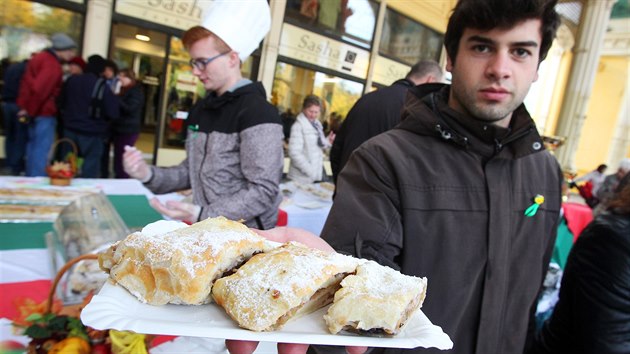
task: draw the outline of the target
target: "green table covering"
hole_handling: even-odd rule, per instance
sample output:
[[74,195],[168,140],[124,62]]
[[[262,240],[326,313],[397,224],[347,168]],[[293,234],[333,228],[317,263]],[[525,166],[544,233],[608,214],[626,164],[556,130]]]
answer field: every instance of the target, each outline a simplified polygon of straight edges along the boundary
[[[50,231],[54,230],[52,222],[38,222],[34,223],[0,223],[0,250],[33,249],[37,249],[46,248],[45,234]],[[110,195],[108,198],[127,226],[131,229],[138,229],[143,227],[147,224],[162,219],[162,216],[149,205],[147,198],[143,195]]]
[[46,244],[44,235],[48,232],[53,230],[53,223],[49,222],[42,222],[40,223],[0,223],[0,250],[34,249],[46,248]]
[[163,219],[161,215],[150,206],[147,198],[143,195],[107,195],[108,198],[127,226],[131,229],[136,229],[144,227],[146,224]]
[[566,219],[562,217],[559,225],[557,231],[557,236],[555,246],[553,252],[551,261],[556,263],[564,270],[567,260],[570,251],[573,245],[574,239],[573,235],[567,225]]

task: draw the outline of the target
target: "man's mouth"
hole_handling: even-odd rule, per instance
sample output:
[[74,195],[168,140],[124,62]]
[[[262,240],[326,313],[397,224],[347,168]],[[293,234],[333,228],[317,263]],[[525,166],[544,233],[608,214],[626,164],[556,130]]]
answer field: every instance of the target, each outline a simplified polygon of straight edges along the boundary
[[486,88],[481,90],[480,89],[480,94],[483,99],[493,101],[502,101],[509,97],[511,93],[507,90],[503,88]]

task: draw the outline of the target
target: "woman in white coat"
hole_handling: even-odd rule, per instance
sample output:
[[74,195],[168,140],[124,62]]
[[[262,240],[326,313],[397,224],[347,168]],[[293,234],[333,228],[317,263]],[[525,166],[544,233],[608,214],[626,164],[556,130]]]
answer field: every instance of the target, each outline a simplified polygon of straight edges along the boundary
[[292,125],[288,149],[288,153],[291,161],[287,177],[290,179],[300,183],[311,183],[322,180],[323,172],[323,164],[324,150],[331,147],[330,139],[334,138],[334,135],[327,138],[324,134],[322,124],[318,119],[321,112],[321,101],[317,96],[309,95],[303,100],[302,112],[298,115],[294,124]]

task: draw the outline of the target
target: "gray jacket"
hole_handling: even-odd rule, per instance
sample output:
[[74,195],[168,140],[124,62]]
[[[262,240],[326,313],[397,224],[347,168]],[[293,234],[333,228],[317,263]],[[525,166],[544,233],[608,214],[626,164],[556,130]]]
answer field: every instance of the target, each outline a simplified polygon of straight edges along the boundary
[[218,97],[212,94],[201,100],[193,107],[187,120],[186,158],[180,165],[164,168],[152,166],[153,178],[145,185],[155,193],[164,193],[191,188],[193,193],[193,203],[202,207],[200,219],[217,216],[222,216],[234,220],[244,220],[247,226],[267,229],[276,225],[279,205],[282,199],[279,188],[283,164],[283,135],[281,122],[277,110],[267,102],[263,86],[259,83],[252,83],[228,92]]

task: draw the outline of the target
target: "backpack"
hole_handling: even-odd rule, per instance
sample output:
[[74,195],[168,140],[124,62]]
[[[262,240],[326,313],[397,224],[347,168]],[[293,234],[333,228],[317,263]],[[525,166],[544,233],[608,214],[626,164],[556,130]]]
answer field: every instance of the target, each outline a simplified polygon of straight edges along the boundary
[[97,120],[101,119],[108,120],[110,119],[105,113],[105,107],[103,98],[106,85],[106,80],[103,78],[98,78],[95,84],[92,92],[91,99],[88,109],[88,113],[91,118]]

